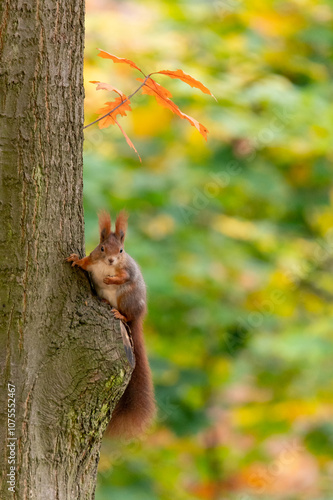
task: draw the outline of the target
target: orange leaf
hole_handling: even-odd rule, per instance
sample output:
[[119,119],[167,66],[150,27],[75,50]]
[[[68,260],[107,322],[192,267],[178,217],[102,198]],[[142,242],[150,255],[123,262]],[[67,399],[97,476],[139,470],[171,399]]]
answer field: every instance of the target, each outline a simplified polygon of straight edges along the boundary
[[[99,122],[99,128],[105,128],[116,123],[116,116],[119,115],[123,116],[127,116],[126,111],[131,111],[130,102],[125,100],[121,97],[117,97],[114,101],[105,103],[105,107],[101,108],[96,112],[100,114],[99,118],[100,117],[108,113],[111,113],[101,120]],[[118,108],[115,111],[114,108]],[[126,99],[126,96],[123,97]]]
[[[153,91],[153,94],[150,95],[152,95],[157,94],[162,97],[167,98],[173,97],[172,96],[171,92],[167,89],[163,87],[151,78],[148,78],[143,88],[144,90],[144,87],[147,87]],[[144,80],[140,78],[137,78],[138,81],[142,81],[143,82]],[[143,91],[143,93],[149,93],[144,91]]]
[[[146,82],[142,88],[142,94],[145,94],[154,96],[159,104],[171,110],[171,111],[179,116],[181,116],[182,113],[178,107],[173,101],[168,98],[172,96],[170,91],[159,84],[152,79],[150,77]],[[138,77],[137,80],[143,82],[144,80]]]
[[[193,118],[186,114],[182,112],[176,104],[171,100],[169,98],[172,94],[166,89],[150,78],[146,82],[142,89],[143,94],[153,95],[156,99],[159,104],[169,109],[183,119],[187,119],[191,124],[192,126],[196,127],[205,140],[207,140],[207,135],[208,131],[206,127]],[[144,81],[142,78],[136,78],[140,81]]]
[[127,135],[120,125],[116,119],[115,122],[117,124],[125,138],[127,143],[136,153],[139,158],[141,163],[143,163],[142,162],[141,158],[132,142]]
[[156,72],[157,73],[166,75],[174,79],[179,79],[191,86],[199,89],[204,93],[211,95],[216,100],[215,96],[212,94],[210,90],[206,87],[199,81],[195,79],[181,70],[180,69],[175,71],[163,70]]
[[89,83],[97,84],[96,89],[97,90],[102,90],[113,91],[117,93],[125,98],[126,98],[123,93],[123,92],[109,84],[98,81],[90,81]]
[[182,118],[184,118],[188,120],[191,124],[193,126],[197,128],[197,129],[207,142],[207,133],[209,132],[207,128],[192,117],[183,113],[182,114]]
[[132,61],[128,59],[122,58],[120,58],[109,53],[101,49],[97,49],[101,52],[97,55],[102,58],[106,58],[110,59],[115,63],[125,63],[129,65],[134,68],[138,69],[141,73],[142,72],[140,68]]

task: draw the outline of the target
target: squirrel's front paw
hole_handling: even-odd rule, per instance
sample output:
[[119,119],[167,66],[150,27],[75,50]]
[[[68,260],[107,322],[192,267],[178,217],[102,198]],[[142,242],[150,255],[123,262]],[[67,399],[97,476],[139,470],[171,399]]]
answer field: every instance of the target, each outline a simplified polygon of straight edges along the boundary
[[108,276],[104,278],[103,281],[106,284],[113,284],[113,278],[112,276]]
[[79,257],[77,254],[72,254],[64,260],[66,260],[66,262],[72,262],[72,267],[75,266],[76,262],[81,259]]

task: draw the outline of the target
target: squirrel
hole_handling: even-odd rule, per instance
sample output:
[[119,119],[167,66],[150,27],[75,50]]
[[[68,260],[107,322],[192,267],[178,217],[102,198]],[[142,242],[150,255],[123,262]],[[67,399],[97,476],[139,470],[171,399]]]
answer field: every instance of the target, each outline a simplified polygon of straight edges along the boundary
[[111,216],[106,212],[99,213],[100,244],[92,251],[90,255],[80,259],[77,254],[71,254],[66,261],[89,272],[98,296],[104,301],[111,305],[114,317],[127,323],[129,327],[134,346],[135,366],[129,383],[126,389],[114,410],[106,433],[112,437],[134,438],[144,433],[155,415],[155,401],[151,373],[145,348],[143,333],[143,321],[146,314],[146,286],[138,264],[124,249],[124,243],[127,227],[128,214],[121,210],[116,220],[114,233],[111,229]]

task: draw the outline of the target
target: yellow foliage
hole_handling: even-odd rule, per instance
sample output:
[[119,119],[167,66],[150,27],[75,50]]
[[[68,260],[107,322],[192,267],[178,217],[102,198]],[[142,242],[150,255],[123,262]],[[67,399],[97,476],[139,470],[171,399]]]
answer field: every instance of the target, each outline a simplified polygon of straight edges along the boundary
[[136,136],[143,137],[151,137],[158,136],[162,132],[169,129],[172,118],[172,114],[166,109],[158,105],[154,101],[150,101],[146,106],[141,105],[136,108],[132,116],[133,131]]
[[255,239],[258,235],[258,231],[256,225],[252,222],[244,220],[237,219],[237,218],[224,215],[220,214],[222,215],[218,215],[213,219],[212,226],[215,230],[227,236],[235,239],[246,240],[251,240]]
[[332,228],[333,226],[333,207],[325,207],[324,209],[311,214],[310,218],[314,228],[319,232],[321,236],[325,236],[328,230]]
[[[290,422],[293,422],[299,418],[314,416],[320,411],[317,402],[314,398],[313,400],[290,400],[269,405],[270,421],[278,421],[282,420]],[[251,404],[251,405],[234,408],[232,410],[233,420],[238,427],[250,427],[260,425],[267,419],[267,404]]]
[[174,220],[170,215],[164,214],[160,214],[148,221],[144,229],[145,231],[152,239],[159,240],[174,232],[175,225]]

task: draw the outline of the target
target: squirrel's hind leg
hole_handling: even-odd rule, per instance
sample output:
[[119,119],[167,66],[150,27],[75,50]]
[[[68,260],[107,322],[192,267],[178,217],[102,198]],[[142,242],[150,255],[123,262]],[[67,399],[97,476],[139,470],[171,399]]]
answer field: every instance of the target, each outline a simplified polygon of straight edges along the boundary
[[128,321],[126,317],[127,316],[122,315],[117,309],[113,308],[112,308],[111,312],[112,311],[115,318],[123,321],[126,322]]

